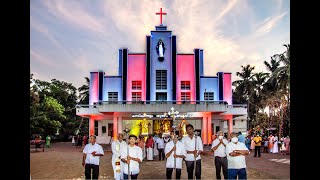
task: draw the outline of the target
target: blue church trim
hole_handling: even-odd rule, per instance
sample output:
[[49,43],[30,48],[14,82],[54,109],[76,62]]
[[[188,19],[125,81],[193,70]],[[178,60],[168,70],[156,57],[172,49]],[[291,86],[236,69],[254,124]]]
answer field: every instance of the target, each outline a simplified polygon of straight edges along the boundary
[[151,40],[151,36],[147,36],[147,44],[146,42],[147,46],[146,61],[146,101],[150,101],[150,85],[151,83],[150,78],[151,76],[150,72],[151,73],[150,69],[151,61],[150,56]]
[[223,98],[223,72],[218,72],[218,85],[219,89],[218,87],[219,91],[219,100],[223,100],[224,96]]
[[102,71],[97,72],[99,73],[98,76],[99,79],[98,80],[99,86],[98,84],[99,90],[99,99],[98,97],[99,102],[102,101],[103,91],[103,82],[104,72]]
[[[196,100],[200,100],[200,67],[199,69],[200,61],[200,51],[199,49],[195,49],[195,65],[196,81]],[[199,103],[198,101],[197,103]]]
[[172,100],[175,101],[176,99],[176,36],[172,36],[172,83],[173,83],[172,85],[173,89],[172,96]]
[[123,72],[122,79],[122,98],[123,96],[122,100],[125,101],[126,99],[127,92],[126,94],[127,88],[126,89],[127,85],[126,87],[127,81],[127,65],[128,51],[127,49],[123,49],[122,52],[122,61],[123,69],[122,67]]

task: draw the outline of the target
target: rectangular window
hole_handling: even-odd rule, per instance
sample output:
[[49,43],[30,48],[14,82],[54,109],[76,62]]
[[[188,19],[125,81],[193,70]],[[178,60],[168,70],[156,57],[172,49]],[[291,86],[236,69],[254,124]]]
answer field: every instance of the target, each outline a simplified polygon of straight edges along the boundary
[[113,123],[108,123],[108,136],[111,136],[112,138],[113,134]]
[[98,136],[98,121],[94,121],[94,127],[95,135]]
[[181,81],[181,90],[190,90],[190,81]]
[[166,90],[167,88],[167,70],[156,70],[156,89],[159,90]]
[[191,100],[190,96],[191,98],[191,93],[189,92],[181,92],[181,101],[189,101]]
[[217,132],[215,132],[216,134],[219,130],[220,132],[220,126],[216,126],[215,131]]
[[233,126],[235,126],[235,120],[233,120]]
[[156,95],[156,100],[159,101],[167,101],[167,93],[165,92],[157,92]]
[[142,93],[140,92],[132,92],[132,100],[133,102],[140,101],[141,101]]
[[214,100],[214,92],[205,92],[204,94],[204,98],[205,102],[207,100]]
[[116,104],[118,100],[118,92],[108,92],[108,103],[111,104]]
[[141,90],[142,88],[142,81],[132,81],[132,90]]

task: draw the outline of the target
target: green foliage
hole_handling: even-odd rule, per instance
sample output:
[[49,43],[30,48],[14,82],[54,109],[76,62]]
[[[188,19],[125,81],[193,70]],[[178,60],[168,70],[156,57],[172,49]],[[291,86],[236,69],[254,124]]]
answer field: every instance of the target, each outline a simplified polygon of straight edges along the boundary
[[33,73],[30,76],[30,134],[43,134],[44,136],[49,135],[54,135],[59,127],[60,133],[60,137],[66,139],[75,131],[79,124],[79,120],[76,116],[75,106],[77,103],[78,96],[77,95],[77,88],[70,83],[53,79],[49,82],[33,78]]
[[[283,131],[283,135],[287,135],[290,128],[290,84],[290,44],[287,45],[283,45],[287,48],[285,52],[271,56],[270,62],[266,61],[263,62],[269,72],[260,72],[256,73],[252,71],[256,68],[249,65],[241,66],[242,71],[235,74],[242,79],[233,82],[232,84],[235,88],[233,92],[233,104],[242,104],[247,103],[248,107],[249,127],[253,128],[258,125],[261,127],[266,128],[279,125],[278,129],[281,134]],[[267,114],[263,111],[267,108],[272,112]]]

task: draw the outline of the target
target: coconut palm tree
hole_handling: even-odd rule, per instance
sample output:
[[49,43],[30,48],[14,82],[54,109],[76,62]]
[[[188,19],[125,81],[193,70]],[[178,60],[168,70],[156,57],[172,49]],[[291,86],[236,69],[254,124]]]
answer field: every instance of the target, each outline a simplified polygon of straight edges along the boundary
[[85,84],[78,88],[79,94],[79,104],[89,104],[89,91],[90,79],[88,77],[84,77],[86,81],[86,84]]
[[253,85],[252,80],[252,71],[256,68],[253,66],[248,65],[244,66],[240,66],[242,67],[242,71],[240,72],[236,72],[236,75],[240,77],[241,79],[233,82],[232,85],[235,86],[235,94],[242,95],[238,97],[241,102],[241,98],[242,99],[246,101],[250,100],[249,99],[250,93],[251,95]]
[[285,44],[286,50],[284,53],[274,55],[274,59],[275,58],[278,63],[279,61],[280,66],[275,69],[272,73],[270,79],[271,81],[275,80],[276,82],[276,88],[286,94],[290,91],[290,44]]

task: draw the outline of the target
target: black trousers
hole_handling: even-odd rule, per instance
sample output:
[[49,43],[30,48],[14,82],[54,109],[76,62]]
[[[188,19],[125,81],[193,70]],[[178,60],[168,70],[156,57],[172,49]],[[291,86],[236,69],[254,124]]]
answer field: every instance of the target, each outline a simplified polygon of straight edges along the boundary
[[165,160],[165,156],[164,149],[158,149],[159,155],[159,160]]
[[261,156],[260,151],[261,146],[255,146],[255,150],[254,157],[258,156],[257,155],[257,152],[259,157]]
[[[137,179],[138,175],[139,174],[133,174],[135,175],[131,175],[131,179]],[[123,176],[124,174],[124,179],[128,179],[128,175],[124,173]]]
[[[86,179],[90,179],[91,180],[91,178],[97,180],[99,175],[99,165],[89,164],[85,164],[85,175]],[[92,171],[92,177],[91,174],[91,169]]]
[[216,175],[216,179],[221,179],[221,166],[222,168],[224,179],[228,179],[228,175],[227,171],[228,173],[227,168],[228,168],[227,157],[220,157],[216,156],[215,159]]
[[[167,179],[172,179],[172,175],[174,168],[166,168],[166,175]],[[180,179],[181,175],[181,169],[176,168],[176,178],[174,179]]]
[[[188,175],[188,179],[193,179],[194,165],[194,161],[185,161],[186,163],[187,171]],[[196,179],[201,179],[201,159],[200,159],[196,161],[196,171],[195,173]]]

